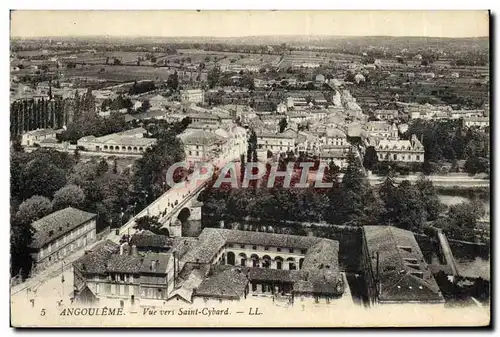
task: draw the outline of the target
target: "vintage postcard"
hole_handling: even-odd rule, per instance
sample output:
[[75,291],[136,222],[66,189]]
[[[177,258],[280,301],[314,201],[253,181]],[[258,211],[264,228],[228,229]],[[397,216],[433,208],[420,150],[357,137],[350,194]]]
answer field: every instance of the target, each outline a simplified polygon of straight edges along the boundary
[[489,11],[112,11],[45,11],[12,10],[10,17],[10,160],[11,326],[16,327],[480,327],[490,326],[490,108]]

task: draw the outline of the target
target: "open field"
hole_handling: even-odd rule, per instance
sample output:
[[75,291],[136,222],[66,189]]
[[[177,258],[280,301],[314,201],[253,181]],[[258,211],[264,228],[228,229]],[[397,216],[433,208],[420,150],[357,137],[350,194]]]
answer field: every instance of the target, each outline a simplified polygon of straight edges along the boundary
[[[216,58],[218,60],[223,60],[228,63],[234,60],[233,64],[244,65],[251,65],[260,66],[264,64],[269,64],[274,65],[280,60],[280,56],[276,55],[260,54],[243,53],[215,51],[207,51],[192,49],[178,49],[178,57],[191,57],[193,63],[198,62],[205,62],[205,57],[209,56],[212,61]],[[196,60],[200,59],[200,61],[194,61]]]
[[[116,66],[94,65],[91,65],[80,68],[63,70],[66,78],[77,76],[95,77],[96,78],[112,81],[123,81],[146,80],[167,80],[168,76],[176,70],[165,67],[130,66]],[[99,71],[104,68],[103,72]]]

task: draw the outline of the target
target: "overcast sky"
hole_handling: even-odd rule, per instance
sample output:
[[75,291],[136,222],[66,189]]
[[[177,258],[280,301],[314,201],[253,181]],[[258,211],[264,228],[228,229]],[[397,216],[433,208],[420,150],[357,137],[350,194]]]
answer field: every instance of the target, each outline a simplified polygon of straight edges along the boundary
[[371,36],[375,35],[392,36],[472,37],[489,35],[488,11],[482,11],[203,11],[199,12],[195,11],[14,11],[11,15],[11,35],[18,37],[94,35],[127,36],[208,36],[223,37],[267,35],[328,35],[351,36]]

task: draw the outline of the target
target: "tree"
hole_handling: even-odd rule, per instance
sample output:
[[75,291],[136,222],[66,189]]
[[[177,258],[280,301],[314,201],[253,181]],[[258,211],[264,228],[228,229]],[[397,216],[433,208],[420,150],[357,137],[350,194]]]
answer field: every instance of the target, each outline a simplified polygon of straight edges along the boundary
[[253,128],[250,132],[248,143],[247,158],[248,162],[257,162],[257,136]]
[[167,83],[167,87],[174,91],[174,92],[178,90],[179,86],[179,80],[178,75],[176,70],[174,73],[168,76]]
[[23,278],[27,277],[29,275],[32,265],[32,260],[31,251],[29,248],[32,243],[34,231],[30,223],[26,223],[20,220],[11,213],[10,230],[10,241],[11,263],[11,275],[17,275],[20,271]]
[[469,157],[466,161],[464,165],[464,167],[465,171],[471,175],[474,175],[478,173],[488,173],[489,175],[489,161],[487,158]]
[[35,221],[51,213],[52,213],[52,205],[49,199],[46,197],[35,195],[21,203],[17,212],[16,217],[20,224],[29,225]]
[[144,216],[142,217],[137,219],[134,228],[139,231],[141,230],[145,230],[153,232],[155,234],[159,234],[163,233],[162,229],[162,225],[159,221],[158,217],[154,216]]
[[55,192],[66,184],[66,175],[64,171],[53,164],[49,158],[36,158],[27,163],[27,165],[22,169],[20,182],[21,184],[21,195],[22,199],[25,199],[35,195],[51,197]]
[[380,185],[378,189],[378,193],[384,205],[385,209],[385,215],[388,221],[392,221],[396,216],[395,212],[397,207],[396,202],[397,204],[396,195],[396,186],[394,172],[390,166],[386,174],[384,181]]
[[85,200],[85,194],[83,190],[77,185],[69,184],[59,190],[55,192],[54,197],[52,201],[52,205],[54,210],[65,209],[63,208],[69,207],[80,208],[83,204]]
[[438,218],[439,215],[443,209],[443,205],[440,201],[435,188],[431,180],[430,180],[423,175],[421,175],[416,182],[415,185],[420,194],[421,199],[425,209],[427,218],[428,221],[432,221]]
[[221,71],[219,67],[217,66],[216,66],[208,73],[207,78],[207,80],[210,88],[213,88],[218,85],[219,82],[221,77]]
[[97,175],[99,176],[107,172],[109,168],[109,166],[106,160],[104,158],[100,160],[97,169]]
[[395,226],[412,231],[420,231],[426,215],[424,203],[422,203],[420,194],[417,188],[405,179],[397,188],[394,197],[394,202],[395,206],[394,213]]
[[363,216],[365,203],[364,197],[369,189],[368,183],[364,174],[359,160],[351,149],[347,155],[347,161],[348,165],[342,180],[342,190],[343,198],[342,215],[341,217],[344,222],[354,222],[359,221],[360,216]]
[[181,123],[184,129],[188,127],[189,123],[190,125],[192,121],[190,117],[188,116],[186,117],[184,117],[181,121]]
[[[156,145],[146,151],[140,159],[136,163],[136,170],[133,178],[134,190],[137,194],[143,194],[138,197],[138,204],[144,205],[158,197],[165,191],[166,183],[166,174],[169,167],[176,163],[183,161],[185,157],[183,145],[172,130],[169,130],[160,134]],[[146,193],[147,197],[145,198]]]
[[377,166],[378,162],[378,155],[374,147],[370,146],[366,148],[366,149],[363,160],[363,165],[366,169],[371,171]]
[[149,100],[145,100],[142,102],[142,106],[141,107],[143,111],[147,111],[151,108],[151,104],[150,104]]
[[441,218],[435,221],[434,225],[439,228],[442,228],[445,232],[447,236],[454,239],[470,241],[476,241],[476,236],[475,229],[477,225],[477,220],[484,215],[484,209],[480,202],[475,200],[471,202],[464,202],[460,204],[453,205],[450,207],[446,218]]
[[286,118],[282,118],[279,123],[279,127],[280,133],[284,132],[288,124]]

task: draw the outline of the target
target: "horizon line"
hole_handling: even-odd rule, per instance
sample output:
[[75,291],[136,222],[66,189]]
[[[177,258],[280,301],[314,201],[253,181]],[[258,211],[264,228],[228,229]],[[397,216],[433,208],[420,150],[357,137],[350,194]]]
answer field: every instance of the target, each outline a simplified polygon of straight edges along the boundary
[[85,38],[99,37],[106,38],[207,38],[222,39],[241,38],[276,37],[328,37],[351,38],[376,37],[385,38],[383,37],[406,38],[426,38],[449,39],[462,39],[475,38],[480,39],[489,38],[489,35],[483,36],[463,36],[459,37],[453,36],[440,36],[408,35],[348,35],[308,34],[282,34],[246,35],[224,36],[186,35],[163,36],[151,35],[110,35],[106,34],[100,35],[92,34],[88,35],[84,34],[77,34],[73,35],[50,35],[14,36],[10,36],[11,39],[16,38],[72,38],[76,37]]

